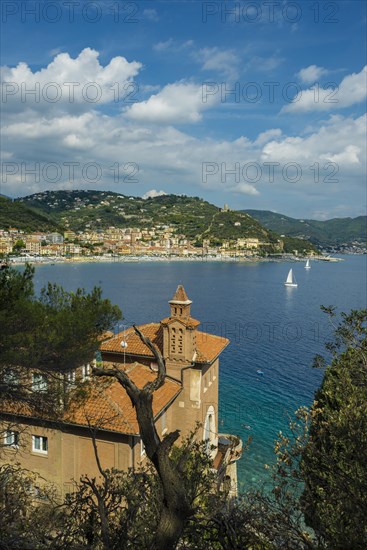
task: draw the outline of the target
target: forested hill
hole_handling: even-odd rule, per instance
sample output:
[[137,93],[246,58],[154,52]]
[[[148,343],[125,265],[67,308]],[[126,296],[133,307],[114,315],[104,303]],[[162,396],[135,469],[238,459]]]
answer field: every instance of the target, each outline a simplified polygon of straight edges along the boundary
[[233,211],[223,212],[217,207],[197,197],[193,197],[173,195],[164,195],[147,199],[122,195],[116,193],[99,191],[49,191],[18,199],[19,203],[30,207],[35,208],[59,223],[74,230],[95,229],[103,229],[107,227],[151,227],[157,225],[177,226],[177,232],[184,234],[190,239],[200,238],[225,239],[234,239],[245,236],[257,237],[262,240],[266,240],[270,234],[259,222],[247,214]]
[[[118,228],[131,227],[149,228],[160,225],[177,227],[176,233],[184,235],[193,242],[201,243],[207,238],[213,245],[219,245],[225,240],[235,240],[239,238],[254,237],[263,242],[275,243],[280,236],[263,227],[261,223],[245,212],[233,211],[224,211],[216,206],[198,197],[166,195],[145,199],[138,197],[127,196],[107,191],[48,191],[17,199],[18,203],[38,210],[58,224],[76,231],[88,229],[93,230],[100,230],[113,226]],[[309,250],[314,247],[308,242],[289,239],[290,247],[302,250]]]
[[288,236],[307,239],[317,245],[325,246],[345,244],[356,242],[363,244],[367,243],[367,216],[361,216],[354,218],[338,218],[322,221],[307,219],[297,219],[269,211],[253,210],[244,211],[259,221],[262,225],[268,229]]
[[50,218],[47,214],[38,209],[31,208],[21,202],[13,201],[5,196],[0,196],[0,229],[6,229],[14,228],[28,232],[41,231],[58,231],[58,224],[55,220]]

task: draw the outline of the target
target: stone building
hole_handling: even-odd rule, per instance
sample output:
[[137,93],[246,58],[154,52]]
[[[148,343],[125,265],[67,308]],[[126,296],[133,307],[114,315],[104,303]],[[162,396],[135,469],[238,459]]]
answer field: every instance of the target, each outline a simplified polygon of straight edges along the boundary
[[[16,414],[3,410],[1,416],[3,420],[12,422],[12,428],[5,432],[4,439],[6,446],[1,461],[15,460],[27,468],[41,474],[46,480],[55,483],[63,496],[72,490],[73,480],[78,480],[82,474],[99,475],[93,450],[92,437],[96,439],[99,457],[103,467],[123,469],[138,467],[145,459],[145,451],[140,436],[135,411],[126,392],[114,378],[92,378],[90,365],[86,365],[65,375],[68,388],[68,399],[61,420],[38,418],[28,410],[18,410]],[[170,315],[159,322],[140,325],[139,330],[152,341],[162,354],[165,360],[167,374],[164,385],[155,392],[153,398],[153,409],[157,431],[160,437],[173,430],[180,429],[182,438],[188,435],[199,422],[202,426],[197,437],[208,442],[208,449],[213,459],[213,466],[218,472],[218,483],[231,482],[231,492],[237,492],[236,461],[241,455],[242,442],[237,436],[219,434],[218,423],[219,356],[230,341],[225,338],[199,331],[200,322],[191,316],[191,303],[183,287],[179,286],[169,303]],[[153,354],[131,327],[115,335],[110,334],[101,344],[100,353],[103,366],[108,367],[113,364],[124,370],[139,388],[156,377],[157,365]],[[33,375],[33,389],[41,393],[47,390],[47,380],[37,373]],[[79,392],[72,390],[76,385],[85,389],[82,400]]]

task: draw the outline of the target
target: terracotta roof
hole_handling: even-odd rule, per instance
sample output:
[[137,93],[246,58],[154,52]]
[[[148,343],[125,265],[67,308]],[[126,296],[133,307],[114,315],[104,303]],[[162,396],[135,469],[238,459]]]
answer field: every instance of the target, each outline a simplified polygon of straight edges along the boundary
[[197,331],[196,334],[197,352],[197,356],[195,362],[201,363],[204,362],[206,363],[211,362],[227,347],[230,341],[227,338],[210,334],[205,332]]
[[[127,355],[138,355],[150,357],[153,357],[153,355],[147,346],[141,341],[139,336],[135,332],[134,328],[130,326],[130,328],[103,342],[100,347],[100,351],[110,351],[116,353],[125,353]],[[161,352],[163,349],[163,329],[159,323],[152,323],[148,324],[145,324],[138,327],[144,335],[148,337],[156,346]],[[127,345],[126,349],[120,345],[123,340]]]
[[[75,403],[71,401],[64,419],[66,422],[86,426],[90,424],[101,428],[126,434],[139,434],[139,428],[135,411],[125,390],[118,381],[113,379],[93,378],[90,384],[90,392],[81,404],[80,398],[76,398]],[[165,384],[153,394],[153,412],[156,417],[181,391],[181,384],[166,377]],[[140,388],[157,377],[148,367],[137,363],[128,365],[128,374],[131,380]]]
[[178,285],[178,286],[175,293],[173,297],[170,301],[171,304],[171,302],[188,303],[192,303],[189,299],[183,286],[182,285]]
[[[153,358],[154,356],[147,347],[142,342],[132,327],[112,338],[102,343],[100,347],[101,351],[116,353],[130,355],[138,355]],[[229,343],[229,339],[199,331],[196,331],[197,353],[195,361],[198,363],[203,363],[212,362],[225,348]],[[161,323],[150,323],[152,324],[140,325],[139,328],[157,347],[162,353],[163,349],[163,329]],[[127,344],[127,348],[123,348],[120,343],[124,340]],[[171,318],[167,318],[161,322],[166,322]]]
[[[70,424],[76,424],[82,426],[90,426],[131,435],[140,433],[135,411],[125,390],[116,379],[108,378],[92,377],[87,386],[88,390],[85,397],[81,398],[80,393],[70,400],[67,410],[64,414],[62,420],[56,413],[55,417],[49,416],[49,412],[35,411],[28,403],[2,402],[1,407],[1,413],[27,417],[61,421]],[[179,394],[182,388],[181,383],[166,377],[164,384],[153,395],[153,413],[155,417],[170,404],[173,399]],[[126,369],[130,378],[140,389],[147,383],[155,379],[157,375],[146,366],[136,363],[126,365]],[[110,364],[103,362],[107,368]]]

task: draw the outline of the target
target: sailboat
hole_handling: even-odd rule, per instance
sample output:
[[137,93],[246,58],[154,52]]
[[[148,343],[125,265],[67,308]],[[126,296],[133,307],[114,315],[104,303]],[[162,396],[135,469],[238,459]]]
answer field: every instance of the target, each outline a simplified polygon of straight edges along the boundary
[[291,268],[288,274],[287,278],[284,284],[288,287],[296,287],[298,286],[294,276],[293,277],[293,272]]
[[311,269],[311,267],[309,259],[307,259],[305,267],[305,269]]

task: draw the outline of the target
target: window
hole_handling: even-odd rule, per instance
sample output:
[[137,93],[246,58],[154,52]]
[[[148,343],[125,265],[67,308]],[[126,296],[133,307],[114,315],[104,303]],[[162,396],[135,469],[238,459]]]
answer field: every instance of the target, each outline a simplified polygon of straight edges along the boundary
[[90,378],[91,368],[90,364],[88,363],[87,365],[83,365],[82,370],[82,381],[86,381],[87,380]]
[[19,432],[9,430],[5,432],[4,437],[4,442],[5,446],[14,447],[18,447],[19,443]]
[[145,447],[143,442],[141,438],[140,441],[140,455],[143,456],[146,454]]
[[163,434],[167,432],[166,421],[167,414],[166,411],[162,414],[161,419],[161,424],[162,434]]
[[75,370],[71,370],[73,371],[69,371],[66,375],[66,379],[67,381],[70,385],[74,385],[75,383],[76,373],[75,375]]
[[33,391],[40,391],[38,392],[46,391],[48,386],[47,379],[45,375],[37,373],[32,375],[32,387]]
[[48,438],[44,436],[32,435],[32,451],[40,453],[47,454],[48,452]]
[[19,378],[17,373],[13,370],[9,370],[3,374],[3,380],[5,384],[10,386],[19,384]]

